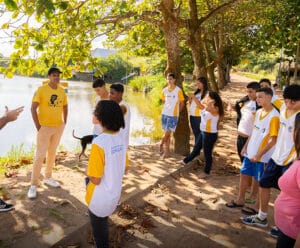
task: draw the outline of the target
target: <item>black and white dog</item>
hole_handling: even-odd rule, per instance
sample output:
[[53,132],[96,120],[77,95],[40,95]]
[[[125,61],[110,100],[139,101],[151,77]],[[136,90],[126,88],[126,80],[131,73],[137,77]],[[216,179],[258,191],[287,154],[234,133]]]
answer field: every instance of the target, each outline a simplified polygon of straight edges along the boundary
[[72,133],[72,134],[75,139],[79,139],[82,147],[82,150],[78,157],[80,161],[80,159],[83,154],[86,158],[88,156],[85,153],[86,148],[88,144],[91,144],[94,137],[93,135],[87,135],[80,138],[80,137],[75,136],[75,134],[74,129]]

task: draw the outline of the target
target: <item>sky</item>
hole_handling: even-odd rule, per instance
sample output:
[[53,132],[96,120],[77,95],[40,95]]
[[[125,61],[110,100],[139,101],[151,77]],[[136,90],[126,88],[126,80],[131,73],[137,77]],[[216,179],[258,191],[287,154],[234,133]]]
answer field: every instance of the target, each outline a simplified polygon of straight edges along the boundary
[[0,18],[0,53],[5,56],[9,56],[13,51],[13,46],[12,39],[9,35],[12,31],[12,29],[2,29],[2,25],[10,20],[10,13],[3,13]]

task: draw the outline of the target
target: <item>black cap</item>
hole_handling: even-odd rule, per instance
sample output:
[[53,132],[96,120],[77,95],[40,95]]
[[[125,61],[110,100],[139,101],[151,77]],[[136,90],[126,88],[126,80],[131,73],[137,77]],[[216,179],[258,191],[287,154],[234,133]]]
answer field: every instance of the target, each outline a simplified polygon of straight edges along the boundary
[[55,72],[62,73],[59,69],[55,67],[51,67],[48,71],[48,76],[53,73]]

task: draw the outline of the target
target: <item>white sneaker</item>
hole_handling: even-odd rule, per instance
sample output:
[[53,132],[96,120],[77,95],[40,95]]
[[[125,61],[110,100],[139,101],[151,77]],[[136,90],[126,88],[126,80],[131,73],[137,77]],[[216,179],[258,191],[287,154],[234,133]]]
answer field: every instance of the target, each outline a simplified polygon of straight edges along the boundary
[[55,188],[60,187],[60,184],[52,178],[46,178],[48,179],[43,179],[44,184],[46,184],[47,185]]
[[32,185],[31,185],[28,191],[27,195],[29,199],[33,199],[37,197],[37,193],[36,186]]

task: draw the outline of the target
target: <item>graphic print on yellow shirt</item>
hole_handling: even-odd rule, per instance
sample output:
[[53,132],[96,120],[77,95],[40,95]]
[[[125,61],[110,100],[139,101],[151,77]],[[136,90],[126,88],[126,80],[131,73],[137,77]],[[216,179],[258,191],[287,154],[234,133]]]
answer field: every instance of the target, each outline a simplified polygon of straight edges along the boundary
[[48,84],[42,86],[38,88],[33,97],[32,102],[36,102],[39,103],[38,110],[38,117],[39,123],[43,126],[53,126],[53,127],[61,125],[63,122],[63,108],[67,103],[67,97],[65,92],[63,88],[57,86],[57,89],[52,89]]

